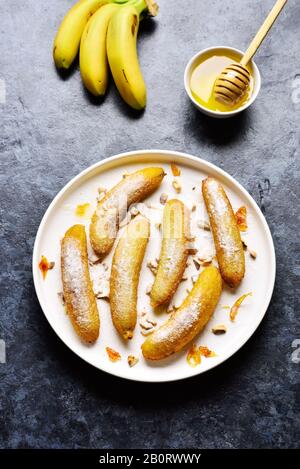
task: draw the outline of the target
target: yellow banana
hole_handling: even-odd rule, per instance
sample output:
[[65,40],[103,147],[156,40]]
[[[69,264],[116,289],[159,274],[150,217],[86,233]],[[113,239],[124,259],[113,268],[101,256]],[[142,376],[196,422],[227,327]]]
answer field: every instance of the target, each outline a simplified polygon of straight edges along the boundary
[[142,345],[142,352],[145,358],[151,360],[161,360],[181,350],[201,332],[211,317],[218,303],[222,290],[222,279],[217,267],[211,266],[205,269],[199,276],[193,288],[180,307],[171,316],[167,321],[150,335]]
[[129,223],[124,233],[121,237],[115,250],[112,265],[110,283],[110,301],[111,313],[114,326],[124,339],[127,340],[132,338],[137,319],[137,296],[139,277],[143,259],[150,234],[150,222],[144,217],[138,216]]
[[109,253],[114,243],[119,227],[119,223],[123,220],[126,215],[128,207],[132,204],[139,202],[155,191],[161,183],[165,175],[164,170],[159,167],[147,167],[128,175],[124,178],[115,186],[98,202],[97,207],[92,217],[90,227],[90,238],[91,244],[95,252],[102,258]]
[[106,91],[108,80],[108,66],[106,48],[106,39],[109,22],[112,16],[120,6],[112,3],[104,6],[95,13],[89,20],[84,29],[81,40],[80,47],[80,70],[83,82],[87,89],[95,96],[103,96]]
[[84,225],[75,225],[67,230],[62,241],[61,248],[61,268],[63,288],[63,293],[66,306],[66,310],[74,328],[81,339],[87,342],[92,343],[96,341],[99,335],[100,321],[92,284],[89,272],[88,264],[87,241]]
[[189,211],[181,201],[176,199],[172,199],[167,202],[164,209],[163,222],[163,238],[158,268],[154,283],[150,294],[152,307],[156,307],[170,300],[174,294],[182,278],[186,266],[188,255],[188,241],[190,237],[190,215]]
[[126,103],[133,108],[139,110],[145,108],[146,104],[146,87],[139,64],[137,50],[137,35],[139,27],[139,18],[141,13],[146,10],[154,17],[157,13],[157,5],[151,0],[139,0],[133,5],[125,5],[114,14],[109,24],[107,35],[107,52],[109,64],[114,80],[119,92]]
[[69,11],[64,18],[59,28],[54,42],[53,53],[54,60],[57,68],[61,68],[68,69],[71,65],[77,55],[82,34],[86,23],[96,10],[106,4],[111,3],[123,3],[127,0],[79,0]]

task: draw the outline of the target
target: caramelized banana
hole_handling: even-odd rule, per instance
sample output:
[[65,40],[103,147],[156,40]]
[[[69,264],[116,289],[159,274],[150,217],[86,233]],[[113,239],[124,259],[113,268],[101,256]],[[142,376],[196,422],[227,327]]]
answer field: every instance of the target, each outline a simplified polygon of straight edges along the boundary
[[76,332],[83,341],[90,342],[95,342],[99,335],[100,321],[96,302],[93,290],[88,267],[87,243],[84,225],[73,225],[65,234],[61,246],[61,268],[62,274],[63,292],[67,313]]
[[150,294],[152,307],[156,307],[164,303],[169,301],[174,294],[182,278],[185,269],[188,256],[188,244],[190,236],[190,216],[189,211],[181,201],[174,199],[167,202],[164,209],[163,224],[163,239],[156,277]]
[[164,324],[151,334],[142,345],[142,350],[143,354],[146,359],[155,360],[163,359],[183,349],[188,343],[192,341],[195,337],[205,326],[211,317],[218,303],[222,290],[222,281],[220,273],[216,267],[210,266],[205,269],[199,276],[190,293],[179,307]]
[[124,177],[123,180],[107,193],[104,198],[99,201],[96,210],[93,215],[90,227],[90,238],[93,249],[101,258],[110,252],[115,240],[119,228],[119,224],[126,215],[128,207],[132,204],[139,202],[152,193],[161,183],[165,174],[163,168],[154,167],[150,167],[135,172]]
[[137,319],[137,293],[140,271],[146,248],[150,234],[150,224],[148,220],[142,216],[138,216],[129,223],[118,243],[113,258],[110,282],[110,302],[112,318],[115,327],[125,340],[132,338]]
[[202,183],[202,191],[209,217],[215,245],[217,257],[222,277],[228,286],[233,287],[237,287],[243,278],[245,273],[245,261],[244,252],[239,229],[237,223],[231,204],[221,184],[213,178],[207,178]]

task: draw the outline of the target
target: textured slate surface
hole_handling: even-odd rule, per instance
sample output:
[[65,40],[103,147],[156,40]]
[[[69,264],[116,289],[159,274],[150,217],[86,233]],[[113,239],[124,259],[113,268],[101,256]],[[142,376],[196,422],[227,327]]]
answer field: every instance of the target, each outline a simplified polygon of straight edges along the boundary
[[[125,107],[112,86],[106,100],[100,105],[91,100],[83,89],[76,66],[68,79],[63,79],[55,72],[51,55],[53,37],[60,20],[73,1],[2,0],[0,4],[0,82],[2,93],[0,97],[1,211],[1,299],[0,338],[6,341],[7,362],[0,365],[0,447],[70,448],[87,447],[115,448],[126,447],[166,448],[201,447],[213,448],[296,447],[300,437],[299,420],[299,364],[292,362],[292,342],[300,337],[298,300],[299,270],[296,263],[299,187],[299,118],[300,102],[299,28],[300,2],[292,0],[256,58],[263,77],[263,88],[255,106],[237,119],[220,123],[204,117],[191,107],[183,88],[183,70],[188,59],[201,48],[221,44],[245,48],[273,1],[237,0],[233,9],[231,0],[172,0],[160,0],[161,10],[157,20],[145,22],[140,31],[140,58],[148,88],[149,104],[145,115],[137,116]],[[144,148],[175,149],[197,155],[222,167],[246,187],[263,209],[273,235],[277,253],[278,268],[275,292],[266,318],[249,343],[234,357],[222,366],[198,378],[166,385],[146,385],[126,382],[94,370],[74,356],[57,338],[42,315],[33,287],[31,269],[31,256],[35,234],[43,214],[53,197],[71,177],[98,160],[123,151]],[[4,79],[6,87],[6,104],[3,97]]]

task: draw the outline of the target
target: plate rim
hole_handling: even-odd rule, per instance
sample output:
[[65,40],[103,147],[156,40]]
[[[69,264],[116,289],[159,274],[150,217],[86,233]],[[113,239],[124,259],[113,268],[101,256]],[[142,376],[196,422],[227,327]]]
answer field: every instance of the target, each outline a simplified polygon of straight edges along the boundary
[[[259,206],[249,192],[232,176],[224,170],[216,165],[202,158],[183,152],[172,150],[148,149],[124,152],[105,158],[91,165],[76,175],[60,189],[48,206],[42,218],[38,228],[34,243],[32,258],[32,267],[33,281],[36,295],[41,309],[45,317],[53,331],[69,350],[86,363],[98,370],[119,378],[125,379],[130,381],[156,383],[175,382],[194,377],[209,371],[224,363],[239,351],[249,340],[258,328],[266,314],[271,301],[274,289],[276,277],[276,256],[274,244],[271,232],[268,224]],[[89,361],[68,345],[56,328],[50,321],[46,312],[46,306],[43,301],[41,292],[38,283],[38,249],[40,240],[47,220],[51,213],[52,209],[63,195],[79,180],[94,170],[111,162],[133,157],[137,155],[148,155],[154,159],[159,156],[173,157],[174,158],[179,157],[185,160],[199,163],[222,175],[225,179],[230,181],[236,187],[248,198],[250,197],[262,224],[272,253],[269,266],[270,280],[270,285],[269,290],[262,308],[262,314],[252,330],[246,333],[245,337],[237,349],[230,352],[218,362],[213,364],[207,369],[198,369],[193,373],[188,373],[183,376],[158,379],[149,379],[145,378],[131,377],[117,370],[111,370],[103,369]]]

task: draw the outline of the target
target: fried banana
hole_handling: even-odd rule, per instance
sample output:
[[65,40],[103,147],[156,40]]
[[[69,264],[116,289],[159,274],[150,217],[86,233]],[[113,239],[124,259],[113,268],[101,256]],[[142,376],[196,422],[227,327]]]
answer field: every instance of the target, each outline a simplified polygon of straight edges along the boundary
[[174,199],[167,202],[164,209],[163,222],[163,238],[161,250],[156,277],[150,295],[152,307],[156,307],[162,304],[170,301],[176,290],[182,278],[185,269],[188,256],[188,246],[190,235],[190,213],[186,206],[179,200]]
[[223,188],[219,182],[214,179],[209,177],[202,182],[202,191],[209,217],[215,245],[217,258],[219,265],[221,276],[228,286],[233,287],[237,287],[243,279],[245,272],[245,257],[239,229],[237,223],[231,204]]
[[218,303],[222,290],[222,280],[218,268],[211,266],[205,269],[199,276],[191,291],[182,304],[171,316],[166,322],[149,336],[142,345],[142,351],[145,358],[151,360],[161,360],[183,349],[188,343],[192,341],[195,337],[205,326],[211,317]]
[[137,293],[140,271],[146,248],[150,234],[150,222],[144,217],[138,216],[131,221],[125,230],[118,243],[114,253],[111,272],[110,285],[110,299],[111,313],[114,326],[122,337],[127,340],[132,338],[137,319]]
[[100,322],[99,315],[88,268],[88,264],[87,243],[85,229],[83,225],[77,224],[68,229],[64,236],[61,246],[61,267],[63,288],[63,292],[67,313],[77,334],[83,341],[91,343],[96,341],[99,335]]
[[95,252],[102,258],[109,253],[114,243],[119,227],[120,222],[125,218],[128,207],[132,204],[139,202],[152,193],[161,183],[165,174],[163,169],[158,167],[149,167],[135,172],[126,176],[99,201],[96,209],[92,217],[90,228],[90,238],[92,246]]

